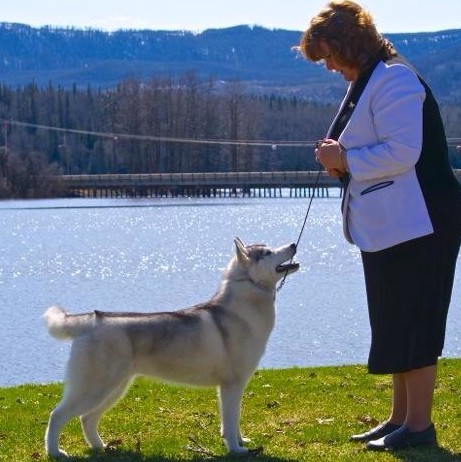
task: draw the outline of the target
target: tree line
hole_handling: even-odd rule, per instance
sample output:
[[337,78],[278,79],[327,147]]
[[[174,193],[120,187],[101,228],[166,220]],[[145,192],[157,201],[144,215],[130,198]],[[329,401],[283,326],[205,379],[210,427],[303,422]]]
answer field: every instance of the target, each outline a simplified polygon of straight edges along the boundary
[[[149,173],[263,171],[316,169],[312,147],[305,146],[305,142],[316,140],[323,137],[337,108],[336,104],[322,104],[297,98],[272,95],[250,96],[240,81],[223,83],[212,78],[204,81],[191,72],[175,78],[171,77],[152,78],[148,83],[135,80],[124,80],[113,89],[73,88],[54,87],[52,83],[40,88],[34,82],[22,87],[0,86],[0,119],[4,120],[0,135],[0,197],[44,197],[56,195],[58,184],[49,180],[52,176],[64,174]],[[448,137],[460,137],[461,125],[461,110],[455,106],[443,105],[442,109]],[[459,167],[460,160],[453,149],[452,161],[453,167]]]

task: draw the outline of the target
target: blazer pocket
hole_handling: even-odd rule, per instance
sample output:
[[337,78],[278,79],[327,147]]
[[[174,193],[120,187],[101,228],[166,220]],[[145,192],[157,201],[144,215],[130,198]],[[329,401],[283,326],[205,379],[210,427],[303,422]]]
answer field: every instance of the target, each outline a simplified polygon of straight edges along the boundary
[[389,181],[385,181],[371,186],[363,190],[361,193],[362,196],[372,192],[374,192],[381,189],[386,188],[394,184],[394,181],[390,180]]

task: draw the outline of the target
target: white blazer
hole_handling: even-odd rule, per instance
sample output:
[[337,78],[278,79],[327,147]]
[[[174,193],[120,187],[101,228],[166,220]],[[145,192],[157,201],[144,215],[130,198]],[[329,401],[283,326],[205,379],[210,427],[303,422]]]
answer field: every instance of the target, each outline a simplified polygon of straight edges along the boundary
[[421,154],[423,138],[423,105],[425,98],[425,91],[416,74],[406,65],[380,62],[373,72],[346,126],[338,140],[346,149],[350,176],[350,182],[346,192],[343,211],[343,227],[346,238],[364,251],[372,252],[381,250],[409,240],[433,233],[433,228],[418,179],[414,168]]

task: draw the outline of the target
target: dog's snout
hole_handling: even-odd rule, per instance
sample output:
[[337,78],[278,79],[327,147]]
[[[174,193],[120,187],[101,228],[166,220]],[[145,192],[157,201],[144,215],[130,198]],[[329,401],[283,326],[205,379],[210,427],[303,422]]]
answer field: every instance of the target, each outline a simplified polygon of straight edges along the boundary
[[294,243],[293,243],[290,245],[291,249],[293,249],[296,253],[297,249],[297,245]]

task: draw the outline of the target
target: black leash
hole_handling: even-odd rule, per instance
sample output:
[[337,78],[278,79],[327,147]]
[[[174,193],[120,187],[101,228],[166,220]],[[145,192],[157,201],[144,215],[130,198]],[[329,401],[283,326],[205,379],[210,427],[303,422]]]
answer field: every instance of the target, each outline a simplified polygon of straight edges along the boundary
[[[307,221],[310,211],[313,200],[318,187],[320,176],[322,172],[322,168],[320,165],[318,170],[316,178],[312,192],[302,226],[296,242],[296,248],[297,248],[303,234]],[[287,270],[284,276],[279,285],[276,289],[276,293],[279,292],[284,285],[288,274],[289,270]],[[294,256],[289,262],[292,263]]]

